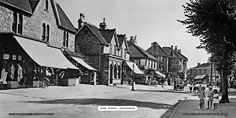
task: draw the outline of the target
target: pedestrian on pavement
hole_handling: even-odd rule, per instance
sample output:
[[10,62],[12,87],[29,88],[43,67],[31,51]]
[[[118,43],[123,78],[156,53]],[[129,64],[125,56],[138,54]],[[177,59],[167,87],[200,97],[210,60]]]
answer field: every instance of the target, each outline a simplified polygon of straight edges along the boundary
[[214,109],[215,111],[218,107],[219,101],[219,95],[217,89],[214,89],[213,92],[214,92],[213,99],[213,103]]
[[204,108],[205,106],[205,93],[203,88],[199,88],[198,92],[199,102],[200,109],[202,110],[206,109]]
[[190,93],[192,93],[193,87],[192,83],[191,85],[190,83],[189,90],[190,88]]
[[213,97],[213,93],[212,88],[210,85],[207,90],[206,88],[205,95],[206,95],[207,109],[211,109],[212,107]]

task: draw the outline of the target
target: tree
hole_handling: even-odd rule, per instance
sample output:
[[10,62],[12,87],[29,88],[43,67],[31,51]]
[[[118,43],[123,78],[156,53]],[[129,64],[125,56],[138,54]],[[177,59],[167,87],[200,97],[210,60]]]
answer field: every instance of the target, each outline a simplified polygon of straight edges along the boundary
[[233,62],[234,54],[236,47],[236,39],[235,35],[236,27],[235,13],[234,0],[190,0],[190,2],[183,6],[186,19],[184,20],[177,20],[186,26],[187,32],[192,34],[192,35],[200,38],[200,44],[199,48],[204,48],[207,52],[212,54],[212,58],[216,64],[218,68],[222,74],[221,82],[222,86],[222,96],[221,103],[229,103],[228,92],[228,84],[227,77],[229,70]]

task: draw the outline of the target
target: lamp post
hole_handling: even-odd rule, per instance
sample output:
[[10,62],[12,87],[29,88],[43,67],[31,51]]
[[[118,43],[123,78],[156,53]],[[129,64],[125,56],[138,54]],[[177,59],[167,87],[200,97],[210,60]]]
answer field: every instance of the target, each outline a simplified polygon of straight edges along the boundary
[[134,64],[133,62],[133,66],[132,77],[132,91],[134,91]]

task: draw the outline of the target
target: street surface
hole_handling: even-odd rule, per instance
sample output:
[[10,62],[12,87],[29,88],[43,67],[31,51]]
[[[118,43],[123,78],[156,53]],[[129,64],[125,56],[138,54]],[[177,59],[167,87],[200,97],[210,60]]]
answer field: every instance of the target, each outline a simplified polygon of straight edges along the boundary
[[[51,86],[45,89],[43,88],[15,89],[7,90],[0,90],[0,118],[21,118],[19,117],[28,118],[112,118],[157,118],[162,117],[163,114],[180,100],[187,99],[192,97],[189,93],[180,91],[174,92],[172,86],[166,86],[165,85],[163,89],[160,85],[154,86],[135,85],[136,91],[130,91],[131,86],[126,85],[112,86],[114,87],[99,85],[94,86],[92,85],[82,85],[69,87]],[[136,106],[138,107],[137,111],[99,111],[98,108],[100,106]]]

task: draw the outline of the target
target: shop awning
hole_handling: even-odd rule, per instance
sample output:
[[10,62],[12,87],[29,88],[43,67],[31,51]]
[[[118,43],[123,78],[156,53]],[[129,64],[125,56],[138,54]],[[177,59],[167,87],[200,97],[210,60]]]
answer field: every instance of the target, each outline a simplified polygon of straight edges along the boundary
[[14,37],[27,54],[35,61],[38,65],[46,67],[50,67],[64,69],[68,69],[66,68],[73,69],[79,69],[76,67],[71,63],[67,59],[63,54],[61,50],[60,49],[47,46],[45,43],[40,42],[28,39],[22,37],[14,36]]
[[83,59],[77,57],[71,56],[75,61],[81,65],[89,70],[94,71],[98,71],[86,63]]
[[162,73],[158,71],[155,71],[156,74],[158,74],[158,76],[165,78],[165,74]]
[[206,76],[206,74],[202,74],[204,75],[199,75],[195,76],[194,80],[195,78],[195,80],[200,79],[204,79]]
[[139,74],[144,74],[138,67],[135,63],[131,62],[125,61],[127,65],[128,65],[130,69],[134,71],[134,73]]

